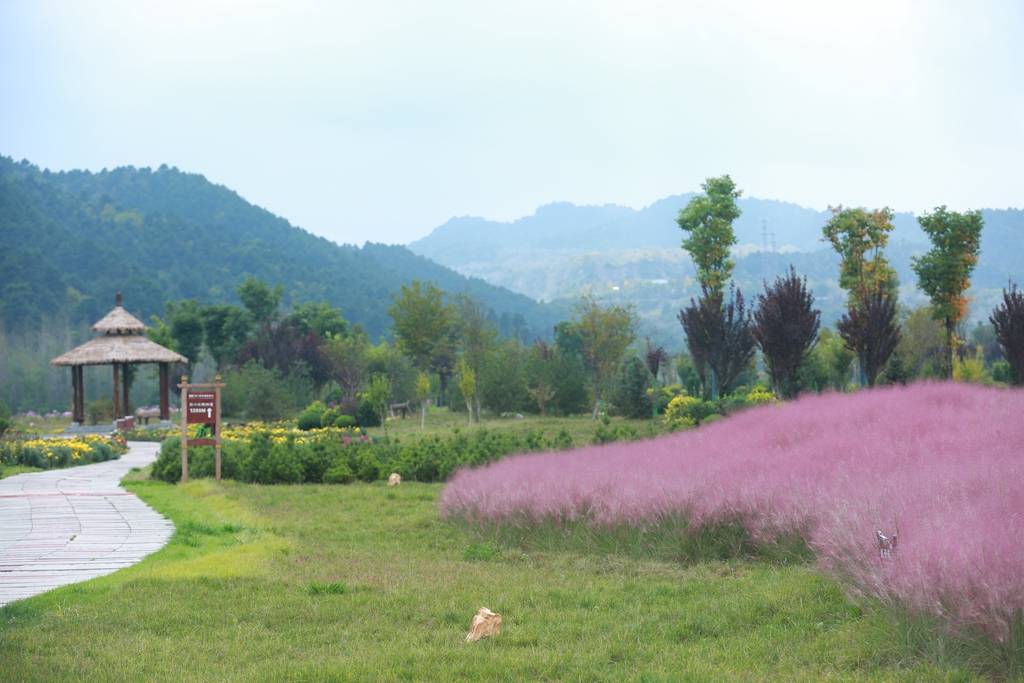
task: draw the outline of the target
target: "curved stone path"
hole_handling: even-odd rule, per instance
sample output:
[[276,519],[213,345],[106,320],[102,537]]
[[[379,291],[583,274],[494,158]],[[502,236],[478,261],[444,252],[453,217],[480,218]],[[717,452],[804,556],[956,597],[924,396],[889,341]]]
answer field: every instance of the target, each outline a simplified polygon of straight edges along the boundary
[[159,443],[130,442],[128,452],[116,460],[64,469],[17,475],[0,480],[0,606],[65,585],[104,575],[134,564],[165,545],[174,532],[174,525],[132,494],[120,487],[119,481],[132,467],[143,467],[156,459]]

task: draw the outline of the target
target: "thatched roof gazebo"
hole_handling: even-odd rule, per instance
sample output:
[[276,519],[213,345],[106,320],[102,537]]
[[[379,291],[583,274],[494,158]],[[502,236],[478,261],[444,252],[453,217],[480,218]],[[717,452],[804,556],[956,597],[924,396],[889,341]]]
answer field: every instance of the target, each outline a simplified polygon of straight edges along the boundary
[[113,370],[113,403],[115,420],[124,415],[130,415],[129,388],[127,377],[128,366],[133,364],[154,363],[159,364],[160,394],[160,420],[169,420],[169,364],[174,363],[188,363],[187,358],[152,341],[145,336],[146,326],[123,308],[121,294],[117,293],[114,308],[91,328],[98,336],[50,361],[53,366],[70,366],[72,373],[73,407],[73,422],[84,424],[84,396],[83,367],[87,365],[111,365]]

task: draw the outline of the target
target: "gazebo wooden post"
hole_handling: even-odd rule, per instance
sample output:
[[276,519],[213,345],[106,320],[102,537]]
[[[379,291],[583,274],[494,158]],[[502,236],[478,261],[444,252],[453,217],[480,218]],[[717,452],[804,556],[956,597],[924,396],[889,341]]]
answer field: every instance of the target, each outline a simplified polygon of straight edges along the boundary
[[113,412],[115,421],[121,417],[122,417],[120,407],[120,394],[119,375],[118,368],[119,364],[115,362],[112,366],[113,373],[112,377],[113,387]]
[[129,366],[127,362],[122,365],[122,380],[123,398],[122,413],[121,417],[126,417],[130,415],[131,411],[129,395],[130,390],[129,373]]
[[159,363],[160,405],[160,421],[169,421],[169,363]]
[[79,365],[72,366],[77,376],[77,384],[76,407],[73,417],[80,425],[85,423],[84,398],[84,366]]
[[72,385],[72,391],[73,395],[72,400],[72,422],[77,421],[78,417],[78,401],[79,397],[78,388],[78,377],[77,366],[70,366]]

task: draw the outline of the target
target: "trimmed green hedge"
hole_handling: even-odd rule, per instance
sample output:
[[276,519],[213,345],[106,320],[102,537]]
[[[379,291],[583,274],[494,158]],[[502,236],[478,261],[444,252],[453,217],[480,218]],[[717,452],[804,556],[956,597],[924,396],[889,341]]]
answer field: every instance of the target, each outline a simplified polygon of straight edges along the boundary
[[[446,436],[430,435],[377,441],[330,438],[307,440],[291,437],[274,443],[269,434],[257,433],[246,440],[226,440],[222,447],[222,477],[264,484],[288,483],[343,483],[384,479],[392,472],[397,472],[406,480],[431,482],[444,480],[460,467],[480,465],[513,453],[571,448],[574,444],[571,435],[564,430],[550,434],[537,430],[518,433],[484,429],[466,433],[456,430]],[[180,439],[172,436],[163,442],[159,456],[152,469],[152,478],[173,482],[180,480]],[[190,477],[211,477],[214,473],[214,451],[212,447],[194,447],[189,449]]]

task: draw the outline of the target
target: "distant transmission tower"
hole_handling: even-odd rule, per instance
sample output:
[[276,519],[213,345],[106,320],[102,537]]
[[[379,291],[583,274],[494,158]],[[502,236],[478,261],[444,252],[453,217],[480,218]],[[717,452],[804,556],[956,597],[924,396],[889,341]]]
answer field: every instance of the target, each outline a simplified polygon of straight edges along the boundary
[[761,273],[762,281],[767,281],[768,273],[768,259],[767,255],[768,243],[768,238],[767,223],[766,219],[762,218],[761,223],[762,241],[761,264]]

